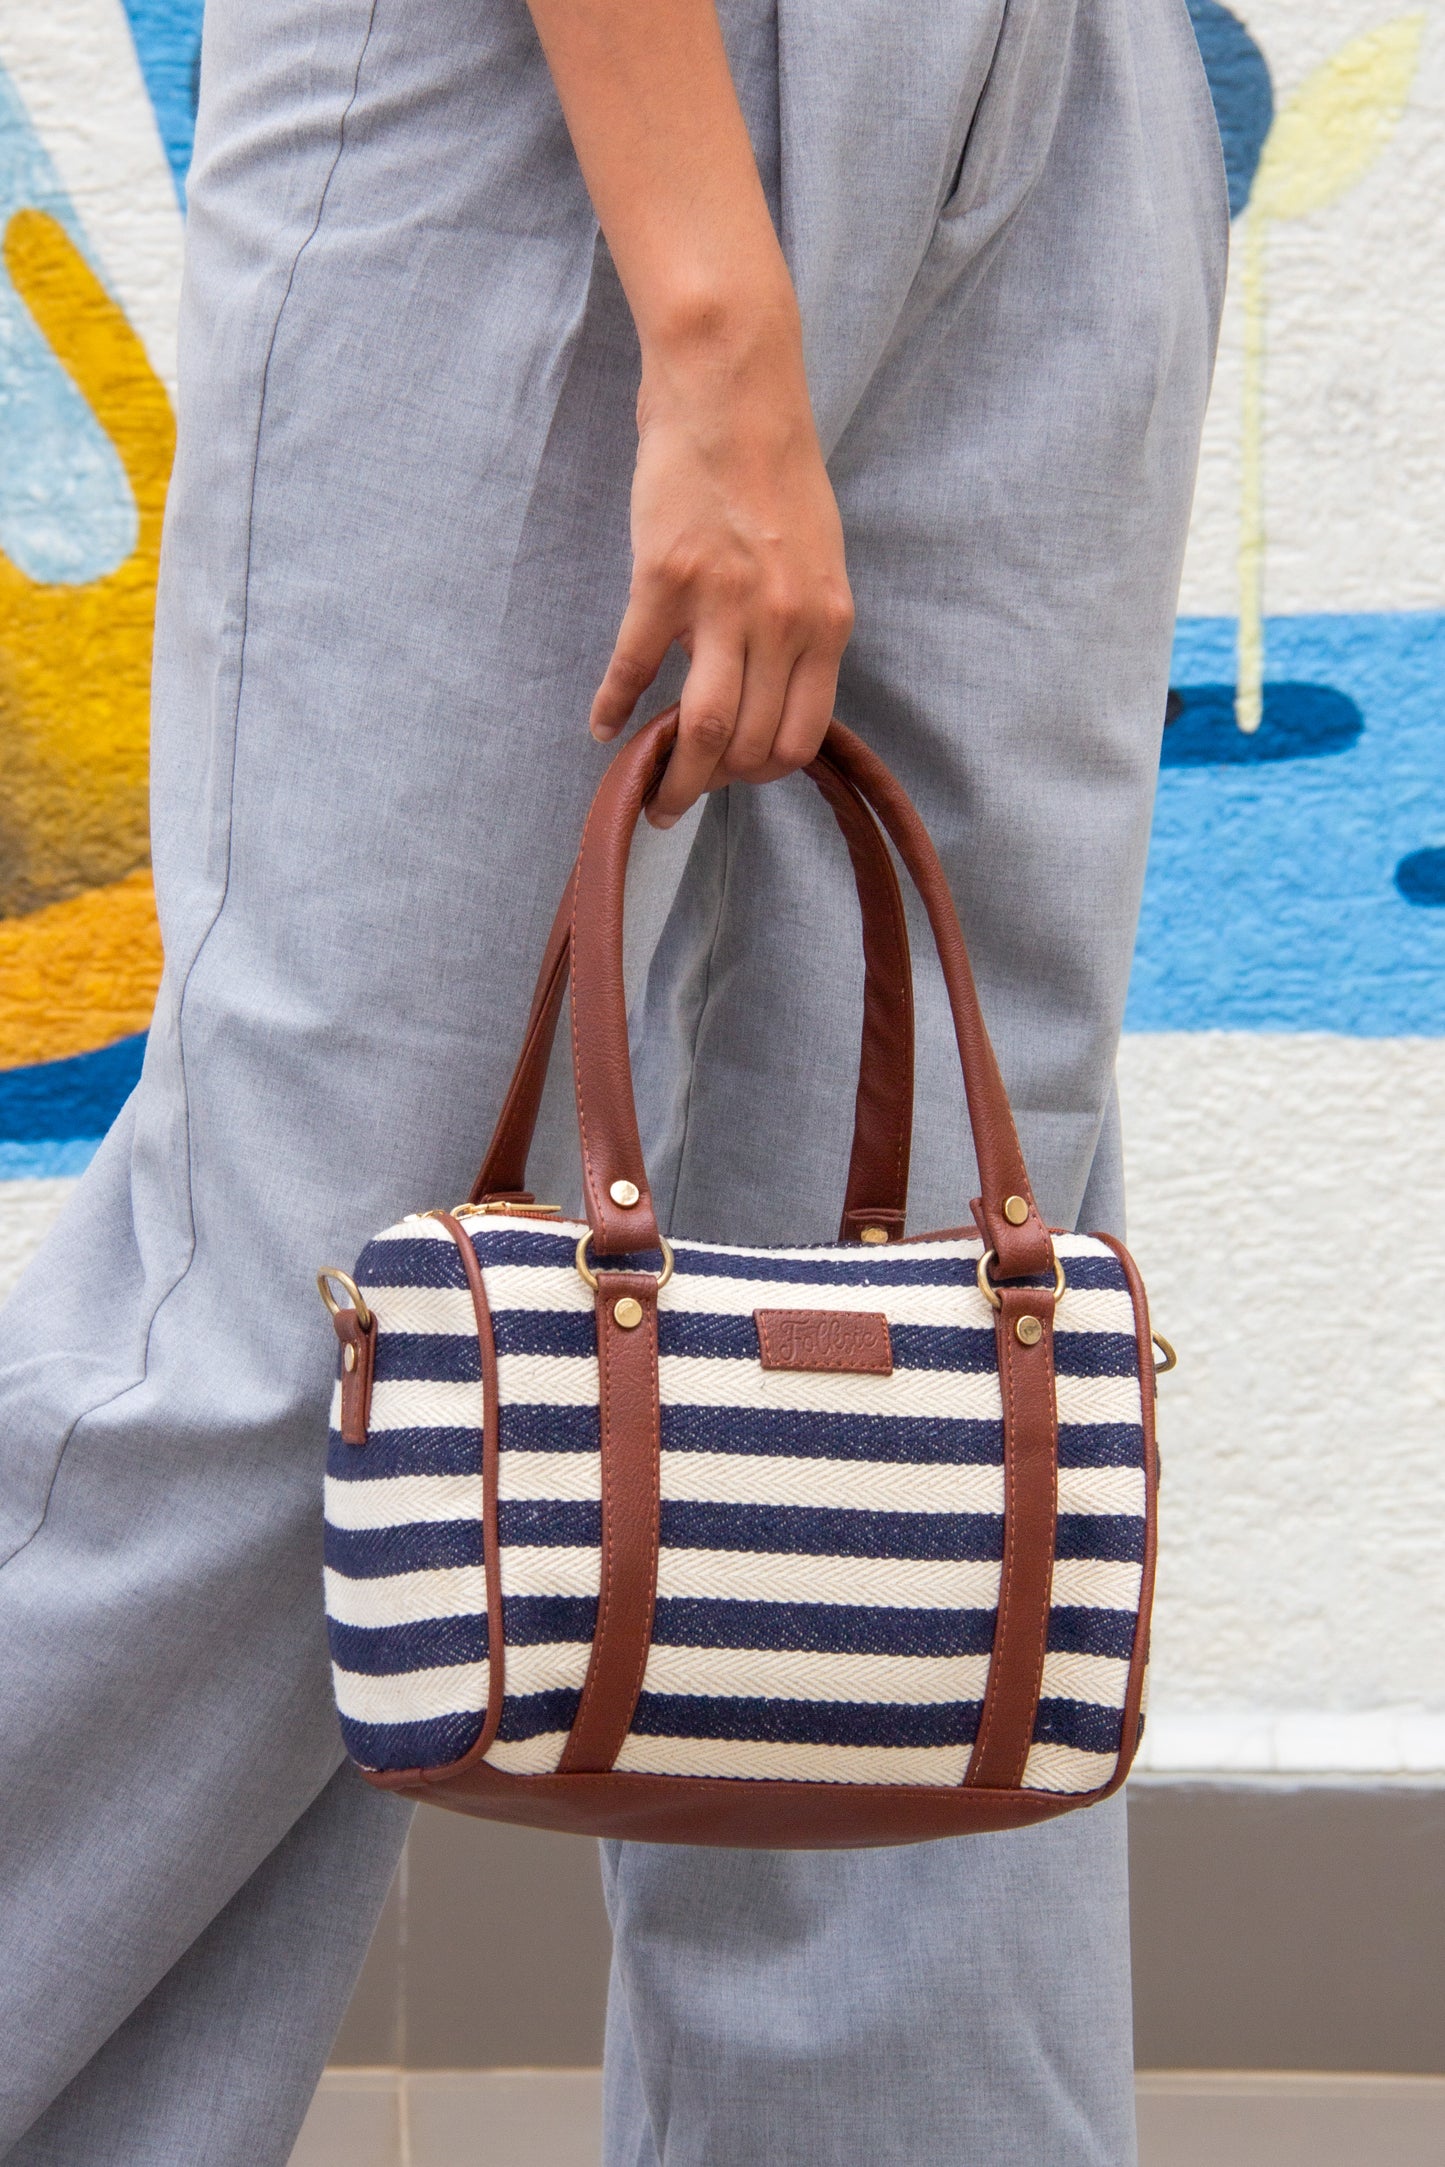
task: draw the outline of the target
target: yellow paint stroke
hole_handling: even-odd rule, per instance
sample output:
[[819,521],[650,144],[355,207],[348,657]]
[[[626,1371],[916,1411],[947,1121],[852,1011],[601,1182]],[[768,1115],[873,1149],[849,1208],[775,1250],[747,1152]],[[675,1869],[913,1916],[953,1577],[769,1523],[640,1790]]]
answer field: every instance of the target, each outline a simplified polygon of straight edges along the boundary
[[1236,720],[1241,731],[1253,733],[1262,719],[1264,656],[1263,384],[1265,353],[1265,250],[1270,222],[1298,218],[1328,206],[1358,181],[1384,149],[1402,114],[1417,63],[1426,12],[1417,9],[1352,41],[1311,74],[1277,114],[1263,149],[1242,224],[1242,294],[1244,325]]
[[40,909],[24,917],[0,921],[0,1069],[66,1058],[147,1028],[162,968],[151,875],[142,869],[116,883]]
[[[0,919],[20,917],[99,886],[111,887],[148,863],[147,782],[149,687],[154,599],[163,510],[174,445],[174,424],[168,398],[132,329],[56,220],[28,208],[11,218],[2,244],[6,270],[37,325],[111,440],[130,482],[138,512],[138,545],[117,570],[83,586],[39,584],[0,554]],[[43,998],[69,1005],[60,983],[46,980]]]

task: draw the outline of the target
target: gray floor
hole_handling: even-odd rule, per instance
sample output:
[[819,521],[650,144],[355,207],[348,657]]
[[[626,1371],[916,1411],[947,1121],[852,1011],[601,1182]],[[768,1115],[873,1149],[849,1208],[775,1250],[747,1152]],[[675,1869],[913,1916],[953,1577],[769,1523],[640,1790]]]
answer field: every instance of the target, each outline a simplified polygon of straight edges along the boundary
[[[1132,1786],[1130,1800],[1138,2063],[1144,2068],[1374,2071],[1445,2076],[1445,1792],[1338,1790],[1263,1791]],[[503,1828],[424,1808],[333,2060],[341,2064],[448,2070],[594,2066],[600,2059],[608,1941],[593,1847],[584,1841]]]
[[[1244,2073],[1156,2072],[1141,2075],[1139,2089],[1141,2167],[1439,2167],[1445,2156],[1445,2079]],[[392,2071],[333,2070],[324,2081],[291,2167],[597,2167],[601,2083],[593,2071],[430,2072],[403,2077]]]

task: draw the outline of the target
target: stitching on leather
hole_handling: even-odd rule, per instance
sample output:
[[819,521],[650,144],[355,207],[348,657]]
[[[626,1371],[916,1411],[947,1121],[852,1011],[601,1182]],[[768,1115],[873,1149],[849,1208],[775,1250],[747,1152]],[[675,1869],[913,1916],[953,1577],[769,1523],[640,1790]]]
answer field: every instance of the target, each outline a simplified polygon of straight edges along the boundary
[[1005,1675],[1007,1652],[1006,1645],[1017,1538],[1017,1455],[1013,1448],[1017,1435],[1016,1401],[1012,1359],[1003,1312],[997,1332],[1001,1350],[1000,1379],[1006,1386],[1005,1417],[1005,1541],[993,1653],[985,1689],[985,1698],[975,1752],[978,1765],[984,1766],[1002,1694],[998,1688]]
[[[1031,1671],[1031,1686],[1028,1698],[1031,1710],[1027,1733],[1020,1743],[1014,1782],[1021,1785],[1036,1726],[1051,1609],[1052,1585],[1052,1559],[1057,1543],[1057,1485],[1051,1485],[1053,1492],[1053,1508],[1050,1518],[1050,1569],[1045,1601],[1039,1606],[1036,1644]],[[1052,1305],[1041,1301],[1038,1309],[1047,1315],[1045,1336],[1040,1350],[1047,1367],[1046,1388],[1053,1399],[1053,1320]],[[1055,1421],[1051,1419],[1047,1421],[1050,1438],[1056,1433]]]
[[611,1425],[610,1406],[611,1341],[609,1335],[610,1315],[600,1289],[594,1300],[599,1362],[599,1408],[600,1454],[603,1493],[598,1614],[586,1678],[575,1717],[558,1769],[567,1772],[564,1768],[571,1751],[586,1752],[588,1731],[592,1725],[592,1710],[601,1688],[601,1681],[606,1664],[605,1648],[607,1624],[612,1605],[615,1577],[612,1570],[614,1545],[613,1514],[608,1507],[609,1473],[607,1448]]
[[[655,1601],[657,1541],[651,1544],[654,1563],[644,1628],[638,1635],[638,1649],[632,1680],[626,1723],[617,1744],[618,1751],[631,1729],[632,1720],[641,1691],[650,1650],[652,1621]],[[650,1421],[654,1415],[660,1418],[660,1385],[658,1369],[658,1338],[656,1297],[643,1305],[648,1332],[648,1372]],[[652,1498],[651,1481],[649,1477],[649,1506]]]

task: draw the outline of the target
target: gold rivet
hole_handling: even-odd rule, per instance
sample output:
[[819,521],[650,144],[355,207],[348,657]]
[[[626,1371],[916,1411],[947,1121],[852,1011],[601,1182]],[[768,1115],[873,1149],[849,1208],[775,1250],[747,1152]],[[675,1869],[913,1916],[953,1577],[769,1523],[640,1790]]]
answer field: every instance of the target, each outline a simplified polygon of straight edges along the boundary
[[355,1371],[357,1361],[357,1355],[355,1346],[349,1343],[344,1346],[342,1359],[344,1370],[348,1373]]
[[886,1228],[874,1224],[860,1228],[859,1238],[861,1242],[872,1245],[883,1244],[887,1242],[889,1238]]
[[613,1312],[614,1320],[621,1328],[631,1330],[642,1322],[643,1312],[640,1302],[635,1297],[625,1296],[616,1301]]
[[1015,1329],[1017,1339],[1025,1346],[1035,1346],[1043,1337],[1043,1326],[1038,1317],[1026,1313],[1017,1319]]
[[1029,1206],[1026,1200],[1016,1193],[1006,1198],[1003,1205],[1004,1217],[1010,1225],[1019,1226],[1025,1224],[1029,1216]]
[[613,1202],[624,1208],[634,1207],[640,1200],[640,1191],[637,1185],[628,1179],[618,1179],[610,1184],[609,1194]]

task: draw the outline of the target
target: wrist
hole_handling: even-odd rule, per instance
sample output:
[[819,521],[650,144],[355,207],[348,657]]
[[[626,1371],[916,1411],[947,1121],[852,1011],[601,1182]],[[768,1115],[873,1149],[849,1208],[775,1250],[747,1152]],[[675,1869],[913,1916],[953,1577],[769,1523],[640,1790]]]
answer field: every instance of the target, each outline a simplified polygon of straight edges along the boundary
[[800,318],[793,290],[785,278],[780,288],[759,290],[756,284],[735,293],[708,287],[673,293],[665,307],[639,328],[642,359],[639,420],[674,404],[747,402],[756,395],[779,407],[808,403]]

